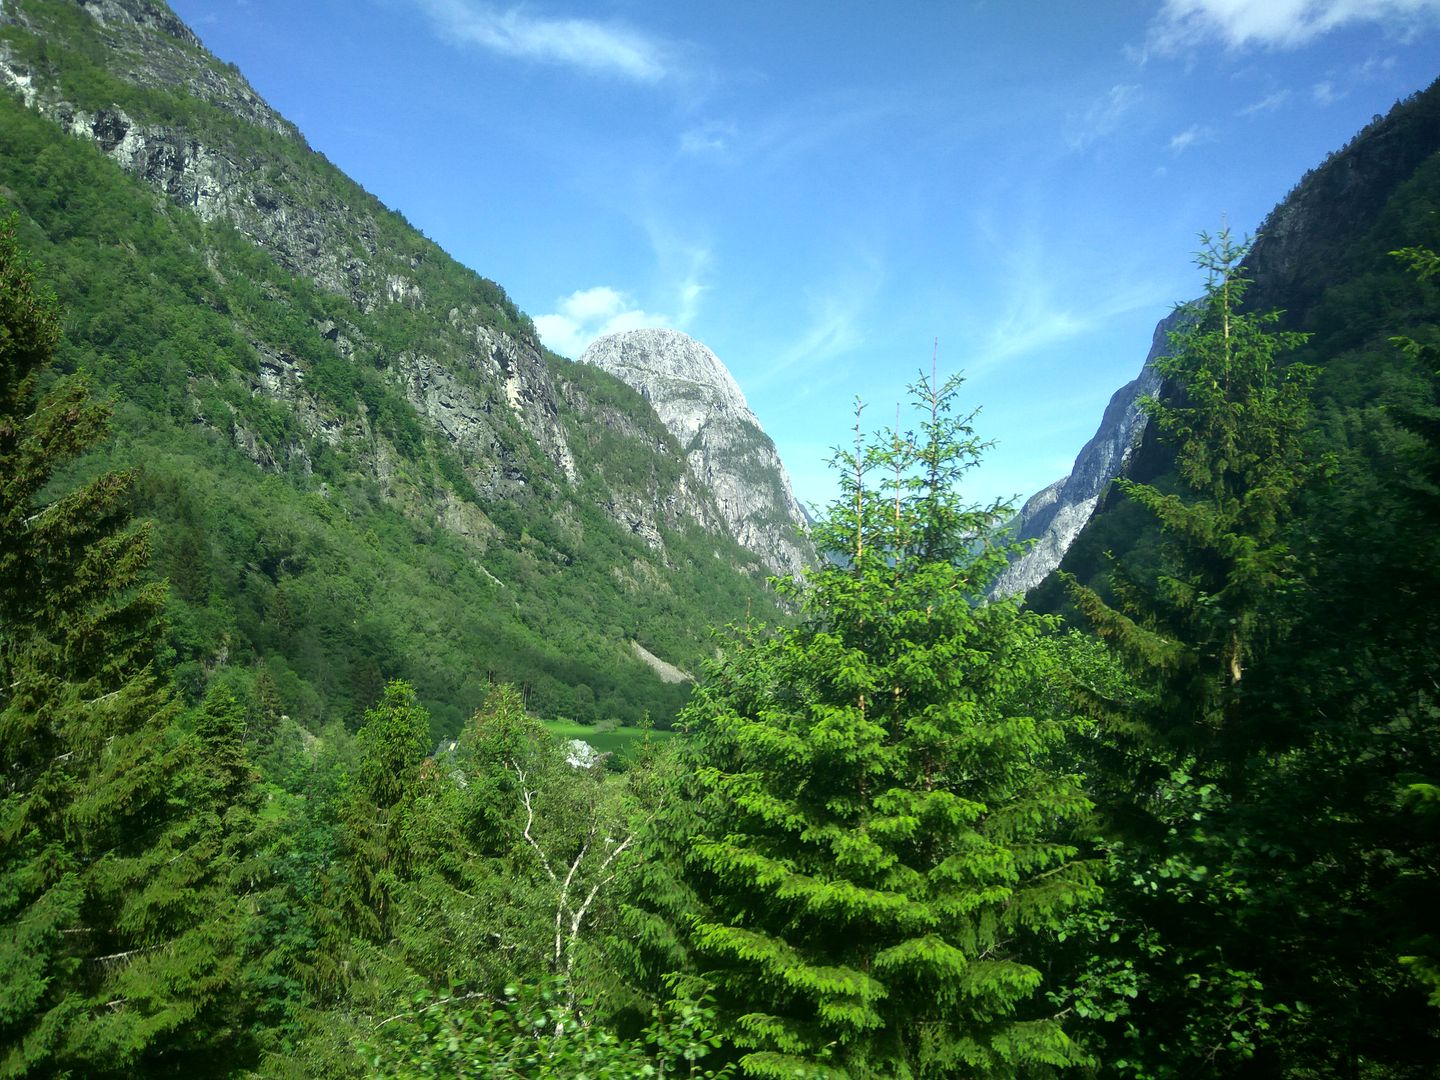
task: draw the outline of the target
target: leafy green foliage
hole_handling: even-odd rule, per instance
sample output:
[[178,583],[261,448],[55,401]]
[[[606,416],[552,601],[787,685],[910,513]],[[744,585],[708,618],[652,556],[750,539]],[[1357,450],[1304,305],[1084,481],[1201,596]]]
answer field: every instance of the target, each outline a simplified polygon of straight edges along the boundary
[[636,1040],[625,1040],[603,1027],[590,1023],[576,1007],[564,981],[557,979],[534,988],[507,987],[502,999],[476,1003],[474,996],[417,1002],[413,1013],[388,1019],[387,1024],[398,1021],[371,1050],[371,1067],[377,1075],[403,1077],[482,1075],[500,1080],[580,1080],[618,1077],[687,1080],[722,1080],[732,1074],[729,1067],[710,1068],[704,1061],[720,1044],[709,997],[698,1000],[674,999],[653,1011],[651,1022]]
[[39,291],[17,245],[13,218],[0,227],[0,606],[0,841],[0,1071],[6,1073],[139,1069],[162,1053],[177,1061],[224,1036],[224,1020],[212,1012],[234,982],[235,938],[241,915],[222,879],[233,862],[223,850],[222,801],[242,764],[229,754],[218,724],[207,725],[198,741],[178,737],[178,706],[156,661],[164,587],[144,582],[150,534],[128,523],[129,475],[108,473],[68,490],[51,485],[63,468],[104,434],[107,412],[78,380],[47,380],[59,329],[52,301]]
[[1064,733],[1060,722],[1017,709],[1038,674],[1032,657],[1043,623],[1008,604],[976,605],[1005,555],[974,540],[992,533],[1001,509],[966,505],[957,484],[981,449],[969,419],[951,416],[958,379],[939,385],[926,379],[913,388],[922,418],[916,435],[891,430],[875,442],[840,452],[842,496],[814,531],[821,548],[836,560],[811,573],[799,591],[801,626],[776,632],[752,626],[738,633],[682,718],[695,729],[694,776],[698,823],[685,855],[700,909],[690,933],[696,963],[715,987],[725,1021],[749,1076],[1018,1075],[1083,1059],[1035,994],[1044,977],[1024,959],[1026,945],[1054,930],[1067,911],[1094,898],[1090,869],[1076,860],[1069,832],[1090,809],[1074,778],[1046,768]]
[[[771,605],[762,574],[734,543],[691,527],[665,533],[668,565],[599,509],[619,490],[674,487],[680,456],[653,452],[666,437],[640,397],[603,373],[560,362],[555,367],[581,480],[572,492],[503,407],[491,415],[507,448],[539,482],[528,498],[481,501],[457,448],[419,418],[387,366],[408,348],[404,334],[428,333],[438,352],[451,347],[398,305],[367,313],[283,269],[233,229],[155,199],[90,146],[68,137],[7,94],[0,98],[0,183],[24,213],[21,228],[67,306],[67,334],[57,357],[64,370],[84,372],[116,400],[117,440],[87,469],[133,469],[139,508],[158,522],[154,568],[174,582],[168,610],[182,691],[198,702],[218,667],[264,665],[274,678],[282,712],[313,733],[335,718],[354,725],[390,677],[414,684],[440,731],[454,733],[482,700],[491,678],[520,685],[538,712],[580,721],[636,722],[647,712],[667,725],[688,691],[656,680],[628,649],[632,639],[684,667],[697,668],[707,646],[704,626]],[[260,391],[262,367],[280,356],[303,371],[307,401],[347,432],[338,442],[306,426],[295,405]],[[455,299],[478,278],[433,252],[418,265],[428,297]],[[377,480],[372,443],[356,426],[362,411],[393,458],[389,481]],[[298,170],[313,155],[279,136],[269,150]],[[322,329],[340,324],[361,344],[347,357]],[[446,491],[465,535],[435,518]],[[473,367],[464,356],[445,353],[461,376]]]
[[[1421,162],[1362,226],[1290,239],[1315,256],[1265,273],[1255,293],[1292,288],[1312,336],[1246,306],[1242,250],[1222,234],[1203,257],[1211,286],[1162,368],[1169,388],[1132,473],[1077,550],[1121,557],[1073,593],[1104,641],[979,597],[1004,555],[987,545],[1002,508],[967,506],[957,490],[982,449],[969,418],[952,416],[956,384],[918,384],[919,424],[838,455],[844,495],[816,531],[831,559],[788,592],[797,622],[733,630],[684,716],[694,732],[665,741],[612,723],[675,715],[691,689],[659,684],[631,654],[634,641],[695,671],[711,650],[704,628],[774,599],[748,554],[689,523],[661,524],[662,555],[609,517],[607,502],[677,487],[683,455],[639,396],[602,372],[540,353],[530,324],[498,287],[457,266],[242,94],[223,107],[179,89],[232,74],[187,40],[153,53],[119,20],[100,33],[82,4],[11,0],[0,41],[54,99],[187,133],[262,178],[257,197],[332,208],[325,257],[414,283],[417,294],[368,305],[323,275],[307,280],[229,225],[158,199],[90,147],[0,93],[0,193],[21,211],[0,242],[0,1075],[145,1074],[616,1076],[1030,1076],[1075,1065],[1118,1077],[1428,1078],[1440,1056],[1437,787],[1440,782],[1440,373],[1440,156]],[[516,417],[450,313],[542,354],[577,477],[572,482]],[[487,406],[485,468],[418,408],[405,365],[424,352]],[[1440,107],[1438,89],[1387,119],[1387,155],[1414,158]],[[623,772],[585,766],[554,733],[630,745]],[[67,305],[63,325],[18,251],[18,231]],[[114,442],[99,443],[111,418],[86,381],[114,397]],[[497,487],[490,466],[525,480]]]
[[[1416,1013],[1421,998],[1401,985],[1394,947],[1381,946],[1357,910],[1433,877],[1433,845],[1415,840],[1415,824],[1397,813],[1397,778],[1433,756],[1434,711],[1424,691],[1403,705],[1387,682],[1406,684],[1433,665],[1403,644],[1416,616],[1396,611],[1396,632],[1367,627],[1380,585],[1374,574],[1391,556],[1357,558],[1359,497],[1396,523],[1384,545],[1431,544],[1415,533],[1420,517],[1332,436],[1317,453],[1310,427],[1307,387],[1318,380],[1312,369],[1275,364],[1279,349],[1302,344],[1273,331],[1277,318],[1236,309],[1239,251],[1222,236],[1203,265],[1215,272],[1193,329],[1178,336],[1166,372],[1176,387],[1176,401],[1156,406],[1158,428],[1175,449],[1179,484],[1171,491],[1129,481],[1127,497],[1153,514],[1161,528],[1156,578],[1121,571],[1112,585],[1120,611],[1071,579],[1074,600],[1112,647],[1128,678],[1078,686],[1078,695],[1100,724],[1089,770],[1105,820],[1111,911],[1082,932],[1095,950],[1077,984],[1112,993],[1092,1015],[1100,1056],[1118,1076],[1411,1074],[1434,1045],[1435,1022]],[[1408,579],[1424,589],[1434,576],[1417,566]],[[1316,485],[1322,461],[1330,478]]]

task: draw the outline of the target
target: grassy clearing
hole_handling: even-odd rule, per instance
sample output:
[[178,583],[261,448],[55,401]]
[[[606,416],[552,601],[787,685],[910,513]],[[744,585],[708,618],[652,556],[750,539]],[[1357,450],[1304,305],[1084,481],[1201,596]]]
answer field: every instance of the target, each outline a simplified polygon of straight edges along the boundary
[[578,724],[568,720],[543,720],[544,729],[562,739],[583,739],[601,753],[610,753],[624,757],[634,757],[646,735],[661,743],[674,736],[674,732],[645,731],[636,727],[614,727],[607,724]]
[[658,742],[668,740],[674,736],[674,732],[667,730],[645,730],[634,727],[623,727],[601,724],[589,725],[567,721],[543,721],[543,726],[558,737],[566,739],[582,739],[602,753],[614,753],[622,757],[633,757],[646,735]]

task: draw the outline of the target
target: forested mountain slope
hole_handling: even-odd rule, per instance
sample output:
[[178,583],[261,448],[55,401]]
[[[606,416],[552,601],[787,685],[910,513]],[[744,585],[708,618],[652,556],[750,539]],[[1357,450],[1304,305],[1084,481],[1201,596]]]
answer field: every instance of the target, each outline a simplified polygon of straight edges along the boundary
[[[959,405],[960,378],[921,377],[894,423],[835,452],[837,499],[812,526],[820,564],[778,584],[790,607],[776,620],[757,563],[716,528],[716,506],[642,396],[601,371],[546,355],[502,291],[457,266],[333,171],[157,3],[4,1],[0,41],[0,199],[0,412],[0,1076],[478,1076],[554,1080],[599,1076],[1168,1080],[1430,1080],[1440,1057],[1440,653],[1440,172],[1436,88],[1416,97],[1307,180],[1246,271],[1247,244],[1224,229],[1200,243],[1202,293],[1154,371],[1166,384],[1128,478],[1117,481],[1063,585],[1068,621],[984,596],[1007,559],[997,508],[968,504],[964,481],[987,445]],[[669,711],[688,692],[676,735],[629,730],[626,756],[582,753],[540,720]],[[754,616],[703,637],[743,601]]]
[[[1390,251],[1418,245],[1435,248],[1440,237],[1440,85],[1440,81],[1397,105],[1306,175],[1262,223],[1246,266],[1255,283],[1247,301],[1250,311],[1281,310],[1285,328],[1313,333],[1307,345],[1293,357],[1321,368],[1312,395],[1318,409],[1312,452],[1319,456],[1339,449],[1339,428],[1355,424],[1367,410],[1385,411],[1411,403],[1423,392],[1425,373],[1390,343],[1395,335],[1426,336],[1434,328],[1426,290]],[[1065,555],[1061,569],[1103,588],[1110,554],[1143,568],[1151,564],[1155,537],[1145,515],[1113,488]],[[1171,470],[1171,453],[1147,430],[1123,474],[1142,480],[1164,479]],[[1041,611],[1058,610],[1066,603],[1060,582],[1052,575],[1029,595],[1029,603]]]
[[162,4],[151,0],[8,0],[0,17],[0,195],[21,217],[21,239],[43,265],[66,310],[64,368],[85,373],[117,406],[118,441],[88,467],[139,466],[142,509],[161,523],[156,573],[172,579],[172,639],[185,687],[195,694],[224,667],[273,683],[285,713],[304,726],[357,717],[390,676],[414,681],[441,729],[454,730],[495,678],[515,681],[543,713],[578,718],[671,716],[684,694],[637,661],[631,642],[691,670],[708,650],[708,626],[769,606],[765,565],[735,543],[707,490],[644,399],[615,378],[544,352],[531,323],[496,285],[461,266],[328,163]]

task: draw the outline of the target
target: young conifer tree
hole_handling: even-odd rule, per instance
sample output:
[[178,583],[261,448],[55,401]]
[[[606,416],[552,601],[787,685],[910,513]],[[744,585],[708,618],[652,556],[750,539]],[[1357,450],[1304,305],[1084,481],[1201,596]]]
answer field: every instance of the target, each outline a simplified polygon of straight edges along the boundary
[[1091,868],[1075,859],[1069,831],[1090,809],[1075,779],[1046,768],[1062,725],[1009,707],[1036,675],[1033,646],[1043,623],[1010,603],[982,604],[983,590],[1005,560],[992,542],[1003,508],[967,505],[957,487],[983,449],[968,418],[953,415],[959,380],[921,379],[911,390],[921,418],[916,434],[894,430],[865,446],[857,414],[855,450],[837,453],[842,494],[814,531],[818,548],[829,558],[795,589],[803,617],[794,629],[742,631],[682,716],[696,730],[696,829],[685,859],[699,910],[690,935],[696,965],[714,988],[746,1075],[854,1077],[1022,1076],[1082,1058],[1037,992],[1043,979],[1023,950],[1093,895]]
[[1179,492],[1121,478],[1116,485],[1155,516],[1164,536],[1160,572],[1152,585],[1117,577],[1118,608],[1108,605],[1093,591],[1070,581],[1072,599],[1142,684],[1156,692],[1147,716],[1137,718],[1131,705],[1108,718],[1140,737],[1212,762],[1244,747],[1252,732],[1241,732],[1241,686],[1246,668],[1276,630],[1271,617],[1277,592],[1297,586],[1298,574],[1284,534],[1295,504],[1320,464],[1307,458],[1303,442],[1315,369],[1297,362],[1282,367],[1277,359],[1302,344],[1309,335],[1276,330],[1281,312],[1246,312],[1242,306],[1249,284],[1241,265],[1250,247],[1223,229],[1215,238],[1203,233],[1197,263],[1208,275],[1206,293],[1185,325],[1171,334],[1170,349],[1155,365],[1174,392],[1171,401],[1151,400],[1148,408],[1162,438],[1175,449]]
[[235,904],[218,885],[202,837],[205,793],[203,749],[175,729],[178,707],[156,663],[164,585],[143,580],[149,556],[148,532],[129,523],[129,474],[109,473],[57,495],[50,488],[66,467],[104,435],[108,413],[79,380],[47,377],[60,332],[54,302],[42,292],[18,248],[14,218],[0,224],[0,1075],[135,1073],[205,1047],[207,1010],[233,981]]
[[1159,570],[1151,581],[1115,569],[1115,607],[1065,574],[1071,597],[1124,670],[1130,692],[1118,695],[1077,684],[1077,696],[1100,725],[1091,786],[1110,840],[1115,914],[1108,935],[1118,926],[1133,1003],[1122,1005],[1124,1032],[1107,1051],[1141,1076],[1224,1075],[1251,1057],[1292,1003],[1274,1001],[1260,969],[1255,912],[1283,896],[1284,882],[1259,879],[1251,849],[1265,844],[1264,823],[1249,820],[1247,808],[1265,782],[1266,748],[1281,745],[1280,724],[1254,688],[1268,652],[1285,632],[1282,597],[1303,584],[1286,536],[1297,502],[1322,465],[1306,456],[1304,441],[1314,368],[1279,362],[1307,336],[1277,329],[1281,313],[1245,311],[1244,245],[1223,230],[1215,238],[1202,234],[1198,265],[1208,273],[1207,289],[1157,365],[1170,393],[1149,406],[1160,436],[1174,450],[1177,482],[1164,487],[1121,479],[1116,485],[1153,515],[1160,529]]

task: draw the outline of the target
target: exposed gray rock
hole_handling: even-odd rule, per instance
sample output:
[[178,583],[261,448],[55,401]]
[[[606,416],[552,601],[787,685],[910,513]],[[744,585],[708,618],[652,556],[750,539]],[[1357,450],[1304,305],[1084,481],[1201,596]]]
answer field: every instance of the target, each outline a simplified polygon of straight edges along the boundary
[[[712,533],[730,533],[774,571],[794,573],[804,561],[804,542],[778,538],[800,517],[786,481],[761,478],[751,488],[769,488],[782,525],[766,521],[752,491],[737,491],[727,478],[747,470],[762,474],[779,462],[723,366],[718,367],[726,393],[709,454],[692,455],[662,441],[653,450],[711,468],[710,476],[681,466],[641,489],[624,477],[581,477],[571,439],[588,437],[574,423],[600,424],[624,440],[652,441],[644,426],[556,375],[526,319],[493,284],[477,278],[474,303],[426,284],[454,280],[430,267],[447,257],[307,146],[299,131],[264,102],[234,66],[219,62],[166,6],[153,0],[80,0],[115,59],[109,74],[143,88],[167,87],[205,104],[181,124],[147,115],[132,101],[80,107],[53,80],[0,42],[0,83],[73,136],[91,142],[122,169],[217,229],[233,228],[285,271],[353,304],[358,322],[338,317],[316,321],[315,336],[349,362],[374,367],[406,397],[423,423],[451,443],[478,495],[490,501],[522,500],[560,484],[585,492],[603,512],[664,557],[664,531],[696,522]],[[306,386],[306,362],[284,354],[242,327],[260,357],[252,392],[275,398],[296,412],[307,435],[356,452],[386,493],[470,538],[485,538],[491,527],[460,521],[449,493],[401,491],[409,483],[363,405],[348,413],[315,396]],[[231,431],[241,449],[263,469],[283,469],[295,464],[299,448],[267,446],[255,432]],[[401,348],[374,340],[356,323],[402,309],[413,329]],[[0,2],[0,21],[40,31],[22,5]],[[726,438],[718,434],[727,421],[748,418]],[[230,426],[223,416],[198,419],[218,430]]]
[[1142,402],[1157,395],[1161,382],[1153,363],[1166,353],[1170,334],[1184,319],[1183,307],[1158,322],[1149,352],[1139,375],[1112,396],[1096,433],[1081,450],[1069,475],[1051,484],[1028,499],[1011,525],[1018,539],[1034,543],[1002,573],[990,589],[990,596],[997,598],[1027,593],[1058,567],[1066,551],[1089,520],[1110,482],[1122,473],[1140,439],[1148,418]]
[[804,535],[806,518],[792,491],[789,478],[770,438],[766,435],[727,368],[708,347],[677,330],[642,329],[604,336],[591,344],[580,359],[615,375],[646,397],[684,452],[693,473],[709,488],[734,538],[778,574],[795,575],[814,560],[813,550]]
[[[117,104],[93,111],[78,108],[0,45],[0,83],[20,92],[26,103],[77,137],[90,140],[121,167],[209,223],[230,224],[287,271],[346,298],[365,314],[390,305],[424,312],[428,302],[416,271],[423,259],[385,250],[378,239],[384,207],[310,150],[297,129],[267,105],[236,70],[209,55],[192,32],[163,5],[148,0],[85,0],[85,10],[99,22],[111,48],[126,60],[113,73],[140,86],[172,86],[264,131],[251,144],[229,143],[232,129],[143,123]],[[456,366],[473,380],[465,405],[473,415],[501,402],[568,481],[574,481],[574,462],[556,417],[556,392],[537,341],[521,339],[487,325],[481,310],[452,308],[431,322],[443,331],[416,342],[415,354],[384,359],[403,370],[401,380],[417,410],[435,420],[435,401],[422,393],[425,371]],[[288,159],[265,152],[265,138],[291,143],[297,153]],[[0,22],[27,23],[25,10],[0,6]],[[496,471],[482,466],[473,480],[482,491]],[[477,435],[468,442],[498,447],[501,440]],[[339,330],[332,326],[322,334],[334,340]],[[348,190],[352,197],[338,198],[335,190]]]

